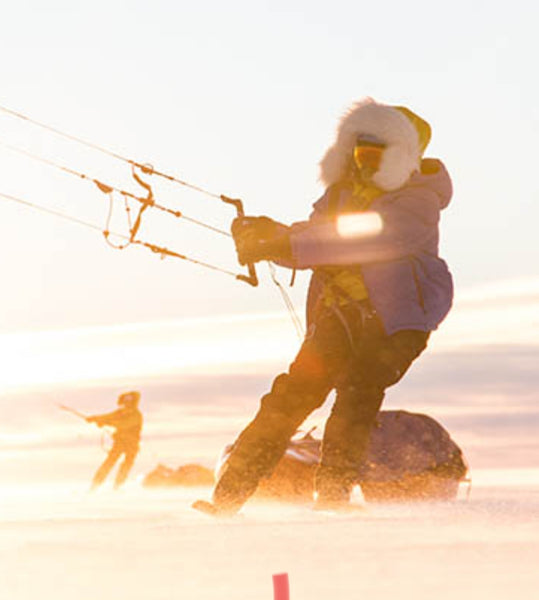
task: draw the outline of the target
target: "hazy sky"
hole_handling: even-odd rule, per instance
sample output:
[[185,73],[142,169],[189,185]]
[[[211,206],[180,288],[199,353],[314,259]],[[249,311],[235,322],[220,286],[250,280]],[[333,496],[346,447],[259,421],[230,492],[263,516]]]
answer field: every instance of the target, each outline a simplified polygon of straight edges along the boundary
[[[247,213],[270,215],[287,222],[305,217],[322,190],[317,180],[317,164],[333,136],[336,120],[349,103],[365,95],[409,106],[431,122],[434,134],[428,154],[443,157],[453,177],[456,196],[442,219],[442,252],[455,276],[458,294],[473,285],[505,283],[513,278],[535,284],[539,254],[536,231],[539,220],[536,143],[539,132],[539,92],[536,75],[538,6],[528,0],[437,3],[420,0],[405,2],[226,1],[78,2],[33,0],[1,3],[0,42],[2,48],[0,104],[210,189],[243,198]],[[106,246],[100,234],[0,199],[1,249],[3,258],[1,332],[11,332],[126,323],[247,312],[272,312],[283,309],[277,291],[271,287],[265,266],[262,286],[257,291],[228,277],[169,259],[164,261],[137,247],[119,253]],[[104,228],[108,206],[106,197],[90,184],[39,165],[0,147],[0,191],[67,212]],[[130,181],[128,166],[0,114],[0,141],[22,147],[109,182],[139,191]],[[141,230],[141,238],[236,269],[231,242],[161,215],[150,215]],[[233,211],[217,202],[154,179],[157,200],[223,227],[228,227]],[[305,275],[291,294],[302,311]],[[113,222],[121,227],[119,202]]]

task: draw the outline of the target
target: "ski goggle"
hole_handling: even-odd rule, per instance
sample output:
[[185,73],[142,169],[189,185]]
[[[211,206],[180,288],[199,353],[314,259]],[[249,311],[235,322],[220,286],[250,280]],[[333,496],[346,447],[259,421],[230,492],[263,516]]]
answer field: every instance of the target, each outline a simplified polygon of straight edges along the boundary
[[353,153],[354,162],[359,170],[367,168],[373,171],[377,171],[380,166],[383,153],[385,148],[384,144],[361,138],[356,143]]

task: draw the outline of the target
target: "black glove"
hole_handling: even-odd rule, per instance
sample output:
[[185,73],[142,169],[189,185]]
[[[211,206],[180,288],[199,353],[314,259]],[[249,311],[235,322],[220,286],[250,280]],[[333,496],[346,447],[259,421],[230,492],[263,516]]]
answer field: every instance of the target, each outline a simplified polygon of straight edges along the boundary
[[267,217],[239,217],[233,221],[231,229],[235,243],[239,263],[243,265],[264,260],[288,259],[291,255],[289,238],[286,226]]

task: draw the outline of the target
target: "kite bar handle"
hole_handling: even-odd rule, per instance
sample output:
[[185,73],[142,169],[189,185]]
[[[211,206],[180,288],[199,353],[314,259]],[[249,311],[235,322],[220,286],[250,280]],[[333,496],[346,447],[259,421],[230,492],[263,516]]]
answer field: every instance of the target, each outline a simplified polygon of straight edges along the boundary
[[[242,274],[235,275],[237,280],[243,281],[255,287],[258,285],[258,280],[256,270],[253,262],[247,264],[248,271],[248,275]],[[237,213],[237,217],[244,217],[244,213],[243,204],[240,199],[233,199],[228,197],[224,195],[219,196],[223,202],[233,205],[236,209]]]

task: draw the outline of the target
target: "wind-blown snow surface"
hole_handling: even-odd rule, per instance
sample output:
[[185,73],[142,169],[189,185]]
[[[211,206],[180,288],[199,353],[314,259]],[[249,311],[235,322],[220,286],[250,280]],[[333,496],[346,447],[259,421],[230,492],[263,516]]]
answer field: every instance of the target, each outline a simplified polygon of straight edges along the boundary
[[126,599],[133,600],[223,600],[272,599],[272,573],[288,572],[291,600],[428,598],[447,599],[529,599],[537,597],[539,541],[539,486],[475,487],[469,501],[463,499],[451,504],[413,505],[372,505],[358,514],[337,516],[312,512],[303,507],[249,504],[242,517],[219,522],[189,509],[190,501],[208,490],[145,491],[132,485],[118,495],[104,490],[94,496],[67,487],[25,490],[3,496],[0,545],[2,598],[13,600],[47,599],[64,600]]

